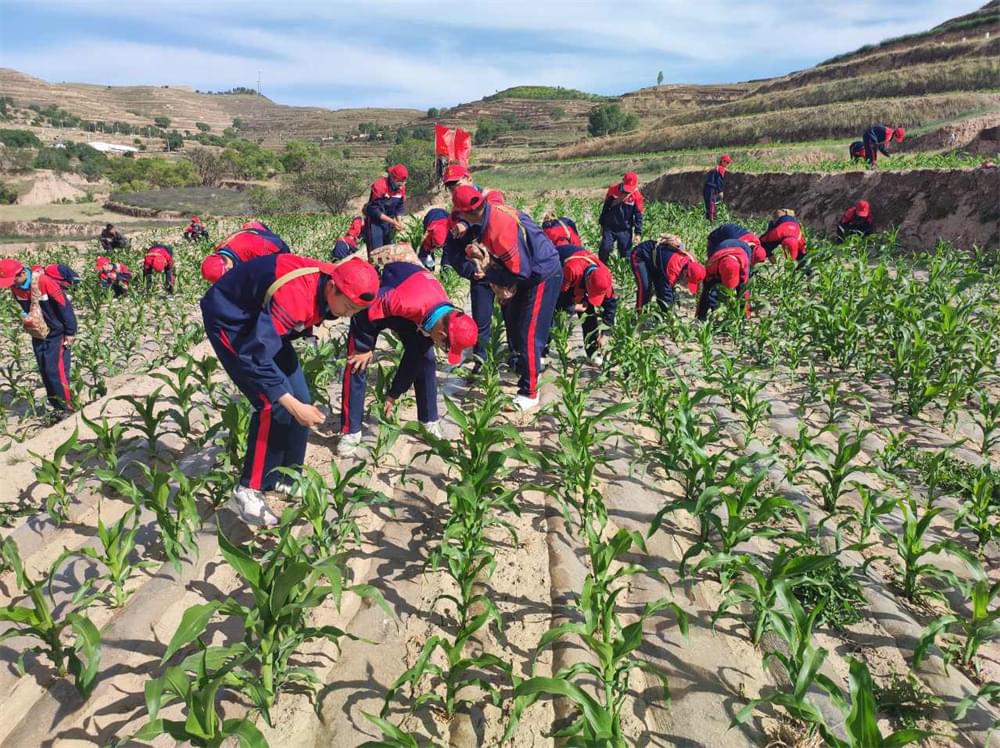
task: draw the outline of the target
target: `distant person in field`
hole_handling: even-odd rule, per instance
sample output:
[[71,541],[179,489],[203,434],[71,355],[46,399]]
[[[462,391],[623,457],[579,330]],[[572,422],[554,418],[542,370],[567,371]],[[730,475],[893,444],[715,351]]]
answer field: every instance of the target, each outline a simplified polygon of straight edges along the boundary
[[128,238],[118,229],[114,225],[109,223],[105,227],[101,232],[99,241],[104,251],[109,252],[115,249],[122,249],[128,247]]
[[[71,360],[70,349],[78,330],[77,322],[71,300],[64,294],[64,285],[40,266],[27,267],[15,259],[2,259],[0,263],[0,289],[9,288],[21,308],[24,328],[31,336],[34,355],[48,398],[57,420],[72,411],[72,397],[70,385]],[[32,313],[32,300],[35,296],[36,313]]]
[[404,209],[406,186],[408,171],[404,164],[396,164],[388,167],[386,175],[376,180],[371,187],[369,199],[363,210],[366,218],[365,231],[365,240],[369,252],[379,247],[393,243],[397,231],[403,229],[402,217]]
[[849,154],[851,162],[862,161],[865,157],[865,145],[863,140],[859,140],[851,143],[849,147]]
[[[752,267],[766,259],[766,254],[761,246],[738,238],[722,238],[713,242],[711,235],[709,239],[707,262],[705,269],[705,278],[699,298],[695,317],[703,321],[707,319],[709,312],[716,310],[720,303],[720,286],[733,290],[744,298],[746,315],[750,316],[749,291],[745,288],[749,280]],[[744,230],[743,236],[747,238],[755,235]],[[725,226],[735,226],[735,224],[725,224]]]
[[636,282],[636,310],[641,310],[654,295],[660,308],[666,312],[677,300],[676,285],[685,282],[692,295],[696,295],[705,275],[705,268],[687,249],[680,236],[665,233],[656,240],[645,241],[637,245],[630,259]]
[[352,316],[373,302],[379,286],[378,274],[368,262],[356,257],[338,265],[289,254],[274,254],[242,263],[209,288],[200,303],[206,334],[224,370],[253,406],[242,473],[229,505],[247,525],[274,526],[278,520],[265,501],[264,491],[275,490],[291,495],[292,479],[277,472],[276,467],[301,468],[304,462],[309,430],[323,423],[325,416],[312,402],[306,380],[291,340],[312,334],[312,328],[334,318]]
[[601,242],[598,255],[602,262],[607,263],[613,247],[617,246],[619,257],[627,258],[632,248],[633,236],[642,237],[644,203],[642,195],[638,188],[638,178],[636,172],[626,172],[621,182],[615,183],[608,188],[599,220],[602,231]]
[[442,436],[437,400],[435,347],[447,351],[449,364],[456,365],[461,361],[463,351],[476,343],[477,329],[472,318],[450,302],[440,282],[422,266],[407,262],[390,262],[384,267],[376,300],[366,309],[353,316],[349,328],[347,365],[345,369],[342,393],[341,439],[338,445],[338,454],[346,457],[355,455],[360,446],[368,368],[371,363],[379,334],[386,329],[392,330],[403,344],[403,354],[388,391],[384,406],[386,417],[391,413],[396,401],[412,387],[415,394],[418,420],[435,436]]
[[175,281],[174,272],[174,258],[172,246],[160,243],[155,243],[148,248],[144,257],[143,266],[144,287],[147,292],[151,289],[154,274],[163,274],[164,280],[164,288],[168,294],[173,294]]
[[867,236],[873,233],[875,229],[871,206],[868,200],[859,200],[842,214],[837,228],[838,240],[842,242],[852,235],[861,236]]
[[210,283],[215,283],[226,273],[239,265],[255,258],[275,254],[288,254],[290,250],[286,242],[265,224],[259,221],[250,221],[242,224],[241,229],[216,243],[213,253],[204,258],[201,267],[202,276]]
[[[614,292],[612,274],[598,256],[577,245],[562,244],[557,247],[563,267],[563,282],[557,308],[584,317],[582,328],[585,351],[592,362],[599,366],[603,364],[603,357],[600,351],[604,346],[606,338],[600,327],[601,321],[607,329],[614,325],[618,302]],[[597,315],[600,309],[600,321]]]
[[440,208],[431,208],[423,218],[424,232],[419,246],[417,250],[419,258],[426,269],[433,271],[436,266],[435,251],[444,247],[449,235],[450,217],[448,211]]
[[717,203],[722,200],[724,196],[725,176],[732,159],[728,154],[723,154],[719,159],[716,167],[709,171],[706,176],[703,188],[703,196],[705,207],[705,216],[707,220],[715,221],[717,213]]
[[127,295],[133,275],[132,271],[122,263],[111,261],[107,256],[99,256],[96,262],[99,284],[102,289],[111,290],[116,298]]
[[201,220],[199,216],[193,216],[189,224],[184,230],[183,234],[185,239],[190,242],[196,241],[204,239],[208,239],[209,234],[207,229]]
[[330,253],[330,259],[334,262],[345,259],[358,251],[358,241],[361,237],[363,230],[364,222],[364,218],[360,216],[355,216],[352,220],[344,234],[338,237]]
[[563,281],[562,264],[555,246],[527,214],[505,205],[491,205],[484,194],[466,184],[453,191],[453,207],[460,219],[470,225],[480,226],[477,244],[466,246],[467,256],[480,266],[474,275],[490,284],[497,299],[501,304],[513,356],[513,369],[519,373],[518,392],[513,405],[524,412],[538,405],[538,377],[541,367],[541,355],[549,337],[549,332]]
[[897,143],[902,143],[905,135],[905,128],[895,128],[882,125],[874,125],[863,133],[864,154],[869,168],[877,168],[877,160],[879,152],[887,156],[891,155],[886,147],[895,139]]
[[807,249],[806,237],[794,211],[790,209],[779,209],[774,212],[765,232],[760,237],[760,242],[764,249],[769,260],[776,261],[775,251],[778,247],[782,248],[786,255],[797,263],[801,263],[805,260]]
[[583,243],[578,232],[577,227],[572,218],[566,216],[558,217],[553,211],[543,215],[542,229],[556,247],[567,245],[582,247]]

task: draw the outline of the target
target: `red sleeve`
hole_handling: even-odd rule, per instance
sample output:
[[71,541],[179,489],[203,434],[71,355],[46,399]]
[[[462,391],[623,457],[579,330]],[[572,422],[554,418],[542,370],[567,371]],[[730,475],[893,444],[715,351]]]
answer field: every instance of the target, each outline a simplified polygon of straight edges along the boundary
[[486,231],[483,242],[492,256],[512,272],[516,274],[520,271],[520,254],[518,244],[518,221],[502,211],[493,210],[486,227]]
[[577,287],[581,280],[582,271],[581,263],[575,262],[569,262],[563,266],[563,283],[561,287],[561,292],[564,293],[571,289]]
[[39,279],[39,292],[60,305],[65,305],[66,299],[61,288],[58,283],[51,278],[45,275],[41,275]]
[[642,194],[637,189],[634,194],[635,205],[638,211],[643,213],[644,209],[644,199]]
[[496,205],[500,205],[505,204],[505,196],[501,191],[490,189],[485,196],[487,204]]

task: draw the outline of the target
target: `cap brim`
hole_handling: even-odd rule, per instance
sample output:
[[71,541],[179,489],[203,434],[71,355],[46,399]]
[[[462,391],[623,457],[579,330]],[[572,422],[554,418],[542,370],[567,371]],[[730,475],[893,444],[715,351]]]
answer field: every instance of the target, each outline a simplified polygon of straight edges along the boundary
[[15,282],[15,278],[13,276],[9,277],[0,277],[0,289],[4,289],[9,288],[13,286]]
[[448,353],[448,363],[453,366],[458,364],[461,360],[462,356],[462,349],[451,348]]
[[698,282],[687,282],[687,286],[691,294],[693,295],[697,294],[700,283]]
[[607,297],[607,294],[596,294],[594,295],[588,295],[587,299],[590,304],[595,307],[598,307],[602,305]]

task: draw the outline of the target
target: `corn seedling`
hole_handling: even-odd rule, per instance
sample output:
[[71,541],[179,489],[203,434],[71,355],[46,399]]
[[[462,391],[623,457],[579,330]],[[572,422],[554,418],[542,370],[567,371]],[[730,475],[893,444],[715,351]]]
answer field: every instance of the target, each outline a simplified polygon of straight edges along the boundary
[[1000,477],[989,471],[984,471],[966,484],[966,494],[955,516],[954,526],[956,530],[966,528],[975,534],[978,552],[982,553],[989,541],[1000,541],[1000,524],[997,520],[997,515],[1000,510],[1000,502],[995,498],[1000,486]]
[[69,461],[64,465],[68,454],[78,443],[79,429],[75,428],[71,436],[54,450],[51,459],[33,452],[29,453],[38,461],[33,473],[38,483],[50,487],[50,492],[45,499],[46,510],[54,523],[59,524],[68,519],[68,510],[72,492],[78,489],[84,475],[84,469],[78,460]]
[[170,410],[161,407],[161,401],[160,394],[165,385],[161,385],[145,397],[126,395],[122,395],[115,398],[130,403],[139,419],[139,424],[137,428],[143,435],[147,443],[147,449],[151,456],[158,453],[157,442],[162,433],[167,433],[162,427],[164,423],[170,416]]
[[837,512],[839,499],[855,482],[851,477],[871,472],[871,467],[853,464],[854,459],[862,452],[865,438],[872,430],[860,430],[852,433],[842,432],[838,434],[836,451],[821,447],[817,451],[814,446],[814,454],[822,451],[821,461],[811,466],[806,477],[817,489],[821,496],[823,510],[830,514]]
[[939,637],[944,637],[946,641],[943,647],[945,668],[956,658],[965,667],[976,665],[976,655],[984,643],[1000,639],[1000,609],[994,605],[1000,596],[1000,581],[991,583],[987,578],[980,578],[972,582],[963,582],[959,585],[968,600],[968,616],[953,608],[953,612],[938,617],[926,627],[914,651],[913,664],[917,668],[925,658],[930,646],[937,643]]

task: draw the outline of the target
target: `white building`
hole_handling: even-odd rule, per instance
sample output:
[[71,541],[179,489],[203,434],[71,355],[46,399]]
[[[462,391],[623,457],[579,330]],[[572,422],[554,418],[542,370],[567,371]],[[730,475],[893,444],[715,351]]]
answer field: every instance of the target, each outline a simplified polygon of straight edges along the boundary
[[137,153],[139,149],[133,146],[100,142],[90,142],[86,144],[98,151],[104,153],[121,155],[128,153]]

